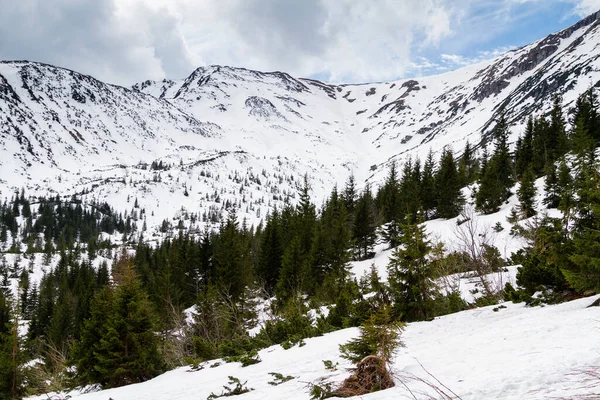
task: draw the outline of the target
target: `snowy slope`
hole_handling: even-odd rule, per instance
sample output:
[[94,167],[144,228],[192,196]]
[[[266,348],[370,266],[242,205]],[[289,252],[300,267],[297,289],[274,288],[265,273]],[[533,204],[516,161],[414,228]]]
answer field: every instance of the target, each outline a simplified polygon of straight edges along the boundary
[[[600,393],[600,381],[589,377],[583,371],[593,367],[597,372],[600,367],[600,356],[597,339],[600,326],[597,308],[585,308],[600,296],[596,296],[558,305],[529,308],[522,304],[504,303],[506,307],[494,312],[493,307],[479,308],[437,318],[432,322],[409,323],[403,335],[404,346],[395,357],[394,366],[396,387],[361,397],[365,399],[428,399],[427,394],[435,395],[432,389],[413,379],[419,378],[439,386],[423,367],[443,384],[464,400],[498,399],[511,400],[529,400],[593,398],[582,396]],[[168,372],[148,382],[82,395],[72,393],[72,399],[90,400],[123,399],[133,400],[172,399],[205,399],[213,392],[219,395],[229,376],[237,377],[254,391],[234,397],[241,400],[260,399],[309,399],[307,383],[322,383],[322,379],[337,384],[349,375],[344,368],[352,366],[339,357],[338,345],[356,336],[358,329],[352,328],[306,340],[306,346],[284,350],[278,345],[259,351],[261,363],[242,368],[239,363],[223,364],[212,369],[209,362],[203,370],[194,372],[185,367]],[[296,378],[278,386],[267,384],[273,379],[269,372],[276,372]],[[341,363],[337,371],[325,370],[322,359]],[[401,381],[414,393],[413,397]]]
[[[585,90],[600,83],[600,12],[569,28],[492,60],[441,75],[383,83],[332,85],[312,80],[296,78],[282,72],[262,72],[223,66],[200,67],[184,80],[145,81],[128,88],[111,85],[72,71],[31,62],[1,62],[0,72],[0,197],[9,197],[16,188],[25,187],[30,194],[84,194],[84,200],[94,198],[107,201],[119,210],[128,210],[136,197],[146,211],[148,227],[155,230],[163,220],[194,213],[222,214],[226,205],[234,204],[249,223],[257,223],[272,206],[294,201],[301,175],[309,174],[315,202],[320,203],[336,184],[341,185],[352,171],[360,182],[381,182],[392,159],[401,163],[409,157],[423,157],[431,149],[438,153],[448,144],[459,152],[467,140],[476,146],[486,139],[501,106],[506,110],[513,125],[513,140],[521,131],[527,114],[547,112],[555,92],[563,95],[566,108]],[[171,166],[165,170],[150,170],[149,164],[160,161]],[[199,228],[206,223],[200,217]]]

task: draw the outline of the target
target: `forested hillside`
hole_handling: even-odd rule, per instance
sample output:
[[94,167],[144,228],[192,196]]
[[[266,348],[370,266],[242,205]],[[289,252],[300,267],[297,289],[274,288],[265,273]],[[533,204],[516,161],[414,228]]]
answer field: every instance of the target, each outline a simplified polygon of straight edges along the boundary
[[[30,196],[22,189],[0,205],[0,323],[0,392],[7,399],[87,384],[107,388],[145,381],[175,367],[217,359],[249,365],[260,361],[256,351],[272,345],[302,346],[305,339],[348,327],[362,326],[367,332],[375,326],[399,327],[406,322],[422,321],[475,307],[510,301],[530,304],[555,303],[600,292],[600,175],[596,149],[600,144],[600,125],[596,92],[590,88],[568,111],[556,95],[549,114],[529,115],[526,127],[513,147],[509,142],[512,128],[502,111],[496,119],[490,143],[479,150],[469,143],[459,153],[446,146],[437,158],[432,151],[425,159],[413,158],[398,166],[392,162],[381,187],[360,187],[350,175],[343,187],[334,187],[323,205],[311,200],[311,176],[293,177],[300,183],[299,202],[273,208],[258,226],[238,218],[239,209],[230,205],[227,218],[214,230],[199,232],[183,222],[164,226],[165,236],[159,241],[147,242],[143,208],[133,199],[131,209],[123,213],[102,202],[83,202],[78,196],[45,198]],[[506,222],[511,223],[511,235],[522,238],[526,245],[514,254],[503,255],[492,241],[478,241],[476,231],[462,250],[451,249],[426,233],[423,223],[436,219],[466,226],[481,215],[495,214],[516,196],[517,203]],[[375,266],[364,276],[352,275],[352,264],[373,258],[378,248],[393,248],[383,279]],[[476,297],[468,301],[443,280],[467,274],[477,281]],[[515,285],[491,286],[487,277],[519,264]],[[365,348],[349,347],[349,351],[368,356],[372,343]],[[499,219],[494,229],[503,229]],[[535,183],[543,181],[543,192]],[[474,206],[476,213],[464,212]]]

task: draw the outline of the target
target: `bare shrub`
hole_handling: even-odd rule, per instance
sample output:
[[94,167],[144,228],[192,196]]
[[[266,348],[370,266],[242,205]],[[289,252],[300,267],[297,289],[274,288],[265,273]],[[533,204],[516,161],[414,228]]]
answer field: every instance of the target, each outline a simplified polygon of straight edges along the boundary
[[394,386],[394,382],[392,376],[388,370],[386,360],[377,356],[371,355],[362,359],[357,365],[355,372],[341,384],[341,386],[334,391],[333,395],[339,397],[349,397],[362,395],[390,388]]

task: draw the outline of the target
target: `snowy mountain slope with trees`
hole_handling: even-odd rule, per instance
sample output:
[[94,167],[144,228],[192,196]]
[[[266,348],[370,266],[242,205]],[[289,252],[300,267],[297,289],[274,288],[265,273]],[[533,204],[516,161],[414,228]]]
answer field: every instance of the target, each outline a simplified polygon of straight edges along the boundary
[[[332,184],[340,185],[352,171],[359,182],[381,183],[391,159],[401,164],[410,157],[423,159],[432,148],[438,157],[446,144],[461,152],[467,140],[476,148],[486,141],[502,107],[512,127],[511,144],[522,131],[528,115],[548,112],[553,95],[563,95],[564,111],[569,109],[579,95],[597,83],[600,77],[599,25],[597,12],[570,28],[495,59],[437,76],[388,82],[357,85],[333,85],[306,79],[298,79],[281,72],[267,73],[223,66],[200,67],[184,80],[139,83],[128,89],[103,83],[88,76],[47,65],[25,62],[4,62],[0,65],[2,136],[4,157],[1,161],[0,190],[4,198],[22,186],[38,195],[85,193],[87,198],[107,199],[116,192],[128,191],[130,197],[159,199],[165,188],[176,203],[202,203],[203,210],[213,206],[225,211],[223,203],[201,201],[216,192],[232,192],[228,179],[197,179],[203,168],[235,170],[242,176],[280,169],[279,175],[310,176],[315,199],[324,200]],[[290,195],[270,196],[282,182],[257,185],[263,205],[243,198],[237,209],[256,208],[243,214],[254,223],[268,211],[268,201],[281,207]],[[153,185],[156,173],[140,172],[140,165],[161,161],[182,171],[161,176],[161,185]],[[173,218],[172,212],[147,222],[155,229],[166,218]],[[146,209],[161,212],[160,200],[144,203]],[[287,181],[280,190],[295,192],[299,186]],[[124,174],[132,184],[120,185]]]
[[[549,305],[593,295],[599,292],[600,177],[597,149],[600,145],[600,112],[596,88],[556,78],[567,70],[555,56],[574,57],[569,78],[583,73],[595,80],[595,43],[599,13],[572,27],[500,58],[436,77],[369,85],[329,85],[284,74],[215,66],[200,68],[183,81],[143,82],[132,90],[104,84],[74,72],[26,62],[0,64],[4,113],[0,114],[6,151],[16,151],[1,184],[7,198],[0,206],[0,387],[12,397],[56,391],[78,386],[108,389],[146,381],[172,369],[217,359],[252,366],[275,345],[290,349],[323,334],[327,354],[334,356],[327,342],[341,329],[359,326],[360,337],[343,347],[344,356],[358,368],[340,387],[314,386],[313,397],[362,395],[408,383],[407,377],[394,381],[387,370],[394,365],[391,355],[402,327],[409,323],[407,334],[423,326],[475,326],[492,304],[490,325],[501,324],[501,314],[516,315],[515,324],[530,333],[529,318],[548,324],[546,313],[523,306]],[[521,370],[518,379],[506,373],[491,390],[496,397],[516,382],[515,397],[533,395]],[[553,351],[541,362],[554,383],[565,370],[554,369],[549,360],[563,350],[542,333],[543,346]],[[583,366],[593,368],[596,359],[573,352],[567,371]],[[590,329],[580,302],[562,306]],[[482,397],[483,381],[462,387],[467,395]],[[480,342],[499,330],[482,327],[474,350],[485,352]],[[438,333],[423,327],[415,340],[441,340]],[[506,348],[489,356],[503,365]],[[477,329],[455,331],[456,341]],[[421,356],[446,363],[437,353]],[[21,189],[11,182],[31,178]],[[210,378],[211,368],[197,373]],[[245,392],[242,381],[233,392]],[[100,150],[109,152],[108,163]],[[522,346],[510,344],[520,354]],[[461,378],[449,377],[461,386]]]
[[[396,378],[406,383],[388,390],[361,397],[367,399],[414,399],[445,398],[419,379],[441,388],[447,393],[455,392],[454,399],[475,400],[484,398],[514,400],[543,400],[551,398],[563,398],[576,399],[600,391],[600,381],[587,373],[600,364],[600,357],[597,352],[597,310],[587,307],[596,297],[540,308],[528,308],[521,304],[507,304],[507,308],[495,309],[491,306],[437,318],[433,321],[409,323],[401,337],[406,347],[401,347],[394,358],[393,367]],[[309,398],[310,384],[341,383],[349,374],[346,369],[353,367],[348,361],[341,358],[338,347],[357,335],[357,329],[351,328],[307,340],[303,347],[295,347],[285,350],[279,345],[259,351],[260,363],[243,367],[238,363],[223,363],[216,360],[205,363],[199,372],[183,367],[166,373],[148,382],[87,394],[72,393],[72,399],[90,400],[111,398],[116,399],[206,399],[211,393],[220,394],[232,375],[252,391],[233,397],[241,399],[286,398],[303,400]],[[277,373],[294,378],[277,386],[268,383],[277,381],[270,373]],[[333,370],[325,368],[324,359],[340,365]]]

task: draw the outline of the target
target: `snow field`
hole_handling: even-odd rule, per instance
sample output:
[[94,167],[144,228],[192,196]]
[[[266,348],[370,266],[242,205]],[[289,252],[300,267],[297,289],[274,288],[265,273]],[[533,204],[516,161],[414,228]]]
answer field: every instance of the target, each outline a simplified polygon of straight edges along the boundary
[[[402,336],[405,346],[396,355],[393,366],[396,382],[395,388],[360,397],[369,400],[398,399],[425,399],[434,394],[432,389],[410,377],[416,377],[437,385],[436,379],[464,400],[498,399],[513,400],[573,399],[591,393],[600,393],[600,382],[591,381],[581,372],[588,368],[600,368],[600,316],[598,308],[585,308],[600,296],[595,296],[557,305],[530,308],[522,304],[504,303],[503,307],[494,312],[495,306],[479,308],[437,318],[433,321],[409,323]],[[338,346],[359,334],[357,328],[352,328],[305,340],[306,345],[285,350],[278,345],[259,351],[262,362],[244,368],[238,363],[227,363],[211,368],[215,361],[207,362],[201,371],[190,371],[190,367],[183,367],[166,373],[148,382],[88,394],[71,393],[72,399],[93,400],[206,399],[211,393],[220,394],[229,377],[234,375],[254,391],[234,397],[241,400],[262,399],[309,399],[308,383],[330,382],[339,383],[350,374],[344,369],[352,366],[339,356]],[[293,380],[274,387],[267,382],[273,381],[270,371],[293,376]],[[336,371],[327,371],[322,363],[325,359],[340,364]],[[412,391],[412,396],[402,382]]]

